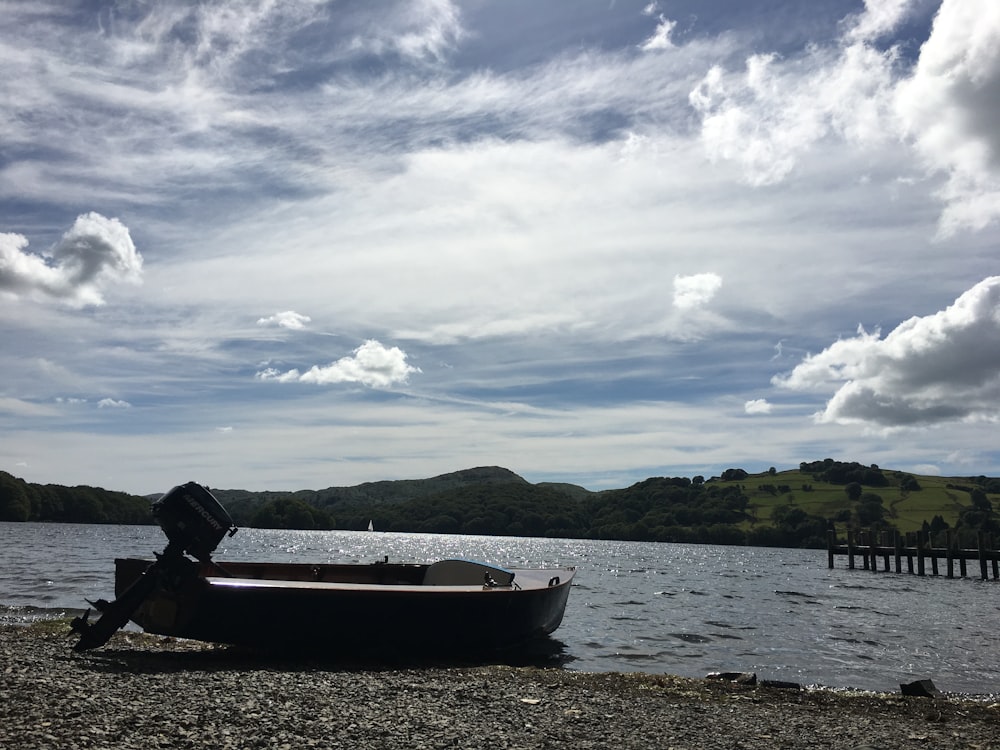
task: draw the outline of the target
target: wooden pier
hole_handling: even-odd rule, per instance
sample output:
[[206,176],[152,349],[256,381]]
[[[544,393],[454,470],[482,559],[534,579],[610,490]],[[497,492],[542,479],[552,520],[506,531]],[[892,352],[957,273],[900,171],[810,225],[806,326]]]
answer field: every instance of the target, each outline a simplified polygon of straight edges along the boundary
[[956,578],[956,561],[959,577],[968,577],[968,563],[978,561],[979,573],[982,580],[987,580],[991,573],[994,580],[1000,578],[1000,552],[995,549],[990,534],[978,533],[976,549],[961,549],[953,532],[949,530],[935,536],[925,532],[912,532],[902,536],[897,532],[880,532],[847,530],[845,543],[840,543],[834,530],[828,532],[828,567],[833,570],[837,555],[847,556],[847,569],[855,569],[859,558],[864,570],[878,572],[881,559],[883,572],[890,572],[894,561],[894,573],[902,573],[904,558],[906,562],[906,572],[918,575],[939,575],[939,563],[944,562],[947,578]]

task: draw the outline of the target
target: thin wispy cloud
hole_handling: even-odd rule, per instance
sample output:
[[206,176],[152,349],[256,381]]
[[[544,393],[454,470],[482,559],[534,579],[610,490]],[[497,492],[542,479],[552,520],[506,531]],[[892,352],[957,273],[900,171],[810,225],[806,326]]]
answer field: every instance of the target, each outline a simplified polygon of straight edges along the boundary
[[819,0],[804,15],[789,4],[579,3],[336,2],[84,3],[8,4],[1,32],[0,297],[5,357],[0,468],[25,463],[31,481],[95,484],[145,493],[165,489],[195,471],[211,485],[282,489],[438,474],[473,465],[502,464],[527,476],[607,488],[659,474],[709,475],[745,461],[749,470],[828,456],[965,473],[1000,471],[992,440],[994,315],[1000,168],[996,90],[1000,67],[1000,6],[990,0]]

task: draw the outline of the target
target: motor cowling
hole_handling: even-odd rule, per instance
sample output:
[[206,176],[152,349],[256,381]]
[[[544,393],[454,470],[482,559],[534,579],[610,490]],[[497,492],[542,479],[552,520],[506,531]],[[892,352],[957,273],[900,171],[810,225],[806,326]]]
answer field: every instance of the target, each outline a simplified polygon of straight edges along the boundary
[[181,549],[200,561],[207,562],[225,535],[236,533],[236,527],[228,513],[215,497],[204,487],[194,482],[189,482],[171,489],[152,505],[152,514],[170,541],[171,545]]
[[237,529],[227,511],[207,489],[193,481],[173,488],[152,504],[152,513],[169,540],[167,547],[134,583],[113,602],[102,600],[92,603],[102,614],[96,622],[89,622],[90,609],[71,622],[72,630],[82,636],[73,649],[81,651],[104,645],[117,630],[125,625],[135,611],[157,586],[174,585],[179,581],[196,575],[196,565],[183,556],[185,552],[202,562],[209,562],[211,555],[225,536],[234,534]]

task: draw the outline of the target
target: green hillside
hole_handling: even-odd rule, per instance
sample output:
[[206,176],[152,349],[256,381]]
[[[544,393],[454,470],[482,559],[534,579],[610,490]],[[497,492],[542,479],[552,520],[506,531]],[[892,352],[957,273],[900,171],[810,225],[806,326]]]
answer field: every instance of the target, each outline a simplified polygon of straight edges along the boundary
[[[957,525],[963,512],[972,506],[972,493],[979,488],[995,506],[1000,492],[1000,480],[983,477],[946,477],[910,474],[891,470],[878,470],[885,479],[885,484],[861,483],[862,493],[857,501],[851,501],[845,489],[850,482],[834,482],[824,478],[820,471],[806,471],[801,468],[771,473],[767,472],[728,482],[740,485],[749,501],[748,508],[750,518],[743,524],[750,529],[757,523],[773,522],[775,510],[785,507],[798,508],[811,515],[824,517],[842,525],[850,521],[856,526],[866,527],[879,520],[901,532],[917,531],[938,515],[950,528]],[[857,513],[867,503],[882,506],[881,519],[874,508],[866,515]],[[867,496],[878,496],[878,501]]]

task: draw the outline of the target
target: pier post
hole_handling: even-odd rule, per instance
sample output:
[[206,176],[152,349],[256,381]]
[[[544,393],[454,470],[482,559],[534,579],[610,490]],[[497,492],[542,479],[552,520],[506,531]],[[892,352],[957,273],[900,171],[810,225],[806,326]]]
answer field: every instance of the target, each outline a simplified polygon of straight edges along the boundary
[[834,559],[835,555],[834,551],[836,544],[836,533],[835,529],[828,529],[827,534],[828,556],[828,569],[834,569]]
[[935,577],[939,574],[938,567],[938,557],[936,549],[934,548],[932,532],[927,532],[928,548],[931,561],[932,573]]
[[916,539],[917,571],[917,575],[921,576],[925,576],[924,541],[924,534],[921,532],[916,532]]
[[1000,577],[1000,562],[998,562],[998,555],[993,540],[992,533],[988,537],[988,547],[990,551],[990,557],[992,564],[993,579],[996,580]]
[[954,578],[954,561],[953,550],[954,544],[953,533],[951,529],[947,529],[945,532],[946,554],[947,566],[947,576],[949,579]]
[[988,580],[987,565],[987,560],[986,558],[984,533],[980,531],[977,535],[977,543],[981,574],[982,580]]
[[854,531],[848,527],[847,534],[848,567],[851,571],[855,568],[854,551]]
[[895,571],[898,575],[902,572],[901,567],[901,539],[898,530],[893,531],[895,558]]

